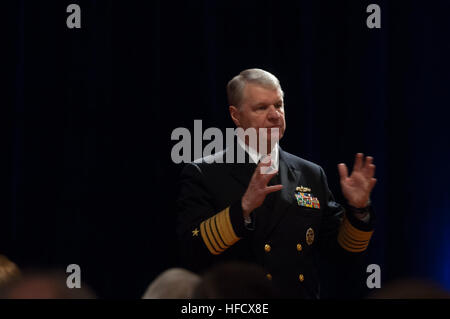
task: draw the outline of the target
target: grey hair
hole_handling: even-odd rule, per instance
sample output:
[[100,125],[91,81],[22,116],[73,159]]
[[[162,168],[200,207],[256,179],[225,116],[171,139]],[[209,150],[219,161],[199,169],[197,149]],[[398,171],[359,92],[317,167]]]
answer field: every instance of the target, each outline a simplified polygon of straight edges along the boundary
[[185,269],[181,268],[170,268],[155,278],[146,290],[141,299],[190,299],[194,290],[201,280],[200,276]]
[[264,70],[256,68],[251,69],[247,69],[243,71],[228,82],[227,87],[227,95],[229,104],[234,106],[239,107],[243,97],[243,92],[246,84],[250,83],[270,89],[278,89],[283,97],[284,93],[281,88],[279,80],[272,74]]

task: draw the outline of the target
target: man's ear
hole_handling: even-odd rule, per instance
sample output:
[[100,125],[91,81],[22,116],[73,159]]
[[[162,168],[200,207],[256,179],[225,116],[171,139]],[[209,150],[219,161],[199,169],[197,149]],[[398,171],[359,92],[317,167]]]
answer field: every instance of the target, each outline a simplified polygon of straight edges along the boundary
[[240,127],[240,118],[239,109],[238,111],[237,107],[231,105],[229,108],[230,115],[233,121],[236,126],[236,127]]

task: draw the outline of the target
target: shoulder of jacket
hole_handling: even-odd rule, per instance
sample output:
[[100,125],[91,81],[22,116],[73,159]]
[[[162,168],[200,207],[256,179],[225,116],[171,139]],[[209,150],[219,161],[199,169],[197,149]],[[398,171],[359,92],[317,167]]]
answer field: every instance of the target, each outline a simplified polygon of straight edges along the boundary
[[284,159],[288,164],[289,165],[295,169],[299,170],[306,169],[311,170],[315,172],[319,172],[323,169],[322,168],[321,166],[317,164],[300,157],[299,157],[288,152],[282,150]]
[[209,156],[203,157],[193,161],[192,163],[197,164],[195,165],[201,166],[211,164],[220,163],[220,161],[223,161],[224,163],[224,158],[226,154],[227,149],[226,149],[210,155]]

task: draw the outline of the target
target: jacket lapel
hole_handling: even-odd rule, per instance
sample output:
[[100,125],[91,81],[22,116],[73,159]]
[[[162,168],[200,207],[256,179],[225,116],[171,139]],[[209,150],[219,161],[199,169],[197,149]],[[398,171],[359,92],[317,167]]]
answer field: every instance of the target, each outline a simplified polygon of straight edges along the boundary
[[285,152],[280,149],[279,157],[279,171],[280,183],[284,186],[282,190],[278,192],[275,203],[273,211],[269,212],[263,226],[264,230],[264,237],[269,236],[279,223],[286,214],[289,206],[295,203],[295,195],[294,195],[297,182],[300,176],[300,172],[291,167],[289,162],[286,157]]
[[[257,164],[252,161],[248,153],[243,150],[238,143],[235,138],[233,153],[232,158],[233,156],[233,161],[230,165],[231,169],[230,174],[237,180],[247,189],[251,178],[257,166]],[[238,163],[238,152],[243,152],[244,156],[244,163]],[[226,149],[226,153],[231,151],[230,149]],[[226,161],[226,158],[223,159]]]
[[256,164],[250,163],[244,163],[240,164],[232,164],[231,173],[231,175],[241,183],[246,190],[248,186],[251,178],[256,168]]

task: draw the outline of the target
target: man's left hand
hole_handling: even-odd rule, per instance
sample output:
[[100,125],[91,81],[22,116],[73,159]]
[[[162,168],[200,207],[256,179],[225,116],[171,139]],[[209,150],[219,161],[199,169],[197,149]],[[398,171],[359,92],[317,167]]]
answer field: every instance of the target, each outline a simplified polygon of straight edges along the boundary
[[343,195],[347,200],[349,205],[358,208],[363,208],[368,205],[370,194],[377,180],[374,178],[375,166],[372,162],[374,158],[369,156],[365,158],[362,153],[356,154],[353,171],[349,177],[347,167],[344,163],[338,164],[338,169],[340,176],[340,182]]

